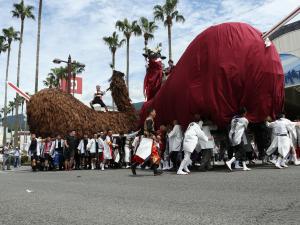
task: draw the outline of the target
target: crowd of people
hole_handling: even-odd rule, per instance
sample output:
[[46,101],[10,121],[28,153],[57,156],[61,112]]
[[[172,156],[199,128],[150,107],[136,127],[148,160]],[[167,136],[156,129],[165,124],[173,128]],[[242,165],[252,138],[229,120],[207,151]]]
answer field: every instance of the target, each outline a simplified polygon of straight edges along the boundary
[[35,134],[31,134],[31,140],[26,147],[30,156],[33,170],[81,170],[85,169],[100,170],[119,168],[130,168],[135,176],[138,168],[145,169],[152,169],[155,175],[161,175],[166,170],[175,172],[179,175],[189,175],[191,167],[204,172],[213,169],[215,161],[223,161],[230,171],[234,169],[240,169],[244,171],[250,171],[249,164],[255,164],[256,159],[262,160],[263,164],[273,164],[280,169],[288,167],[288,160],[298,166],[297,154],[300,146],[300,122],[292,122],[285,118],[284,114],[278,115],[275,121],[271,122],[270,118],[266,118],[266,122],[253,126],[249,125],[246,109],[240,109],[233,118],[227,132],[220,132],[216,126],[209,121],[203,119],[197,113],[185,132],[175,119],[172,125],[161,126],[155,131],[155,123],[156,111],[152,109],[145,121],[143,128],[136,132],[114,134],[112,130],[100,131],[92,135],[86,134],[80,139],[77,138],[76,131],[72,131],[63,139],[61,135],[44,139],[37,138]]
[[19,148],[18,147],[14,148],[13,147],[11,144],[12,143],[7,143],[0,152],[1,154],[2,152],[2,170],[10,170],[10,169],[11,163],[15,169],[21,166],[21,153]]

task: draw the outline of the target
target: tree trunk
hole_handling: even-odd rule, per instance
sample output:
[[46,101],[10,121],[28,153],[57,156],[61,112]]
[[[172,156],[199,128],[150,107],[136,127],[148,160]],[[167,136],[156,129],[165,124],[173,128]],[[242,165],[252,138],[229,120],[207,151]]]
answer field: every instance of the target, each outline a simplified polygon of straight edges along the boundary
[[146,54],[147,52],[148,41],[145,37],[144,43],[145,47],[144,51],[145,51]]
[[[21,29],[19,45],[18,58],[17,76],[17,87],[19,87],[20,79],[20,75],[21,57],[21,53],[23,40],[24,26],[24,20],[21,20]],[[19,108],[18,101],[16,101],[16,109],[15,113],[16,117],[14,131],[15,131],[14,136],[14,147],[17,147],[19,143],[18,142],[18,137],[19,123],[18,110]],[[19,94],[16,94],[16,99],[18,99]]]
[[115,52],[112,52],[112,69],[115,70]]
[[[21,114],[23,117],[24,107],[24,99],[22,99],[21,108]],[[22,128],[22,123],[20,127],[22,132],[23,129]]]
[[[10,143],[13,144],[14,144],[13,135],[13,129],[11,129],[11,134]],[[12,112],[12,115],[11,113],[12,119],[13,122],[14,114],[14,110],[12,106],[12,110],[11,108]]]
[[172,25],[168,24],[168,43],[169,47],[168,45],[169,49],[169,60],[173,59],[172,58],[172,51],[171,47],[172,49],[171,40],[171,26]]
[[38,91],[39,74],[39,63],[40,47],[40,40],[41,28],[41,24],[42,8],[42,0],[39,0],[39,6],[38,23],[38,27],[37,38],[37,42],[36,59],[36,63],[35,80],[35,93],[39,92]]
[[129,56],[129,44],[130,38],[127,38],[127,60],[126,75],[126,83],[128,91],[129,94],[129,59],[130,61]]
[[6,132],[7,134],[7,87],[8,75],[10,59],[11,46],[9,45],[8,49],[7,60],[6,70],[5,85],[5,92],[4,107],[4,111],[3,128],[3,146],[5,146],[7,139]]
[[[115,52],[112,52],[112,69],[115,70]],[[114,100],[112,95],[112,108],[114,112],[115,110],[115,105]]]

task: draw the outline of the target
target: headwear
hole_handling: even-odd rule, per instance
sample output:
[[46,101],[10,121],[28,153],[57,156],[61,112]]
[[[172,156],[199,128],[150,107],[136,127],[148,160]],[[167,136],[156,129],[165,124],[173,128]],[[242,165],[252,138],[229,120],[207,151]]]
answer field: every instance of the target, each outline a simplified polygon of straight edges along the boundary
[[163,44],[159,43],[156,48],[152,49],[149,48],[145,49],[145,53],[142,55],[146,58],[157,58],[166,59],[166,57],[161,55],[162,47],[162,45]]

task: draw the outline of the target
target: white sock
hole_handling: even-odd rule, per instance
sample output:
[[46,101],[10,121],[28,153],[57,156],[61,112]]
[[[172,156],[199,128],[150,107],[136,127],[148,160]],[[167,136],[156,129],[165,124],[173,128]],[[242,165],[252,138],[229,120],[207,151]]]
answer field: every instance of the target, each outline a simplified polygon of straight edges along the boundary
[[235,159],[237,158],[233,157],[227,162],[231,164],[237,160]]

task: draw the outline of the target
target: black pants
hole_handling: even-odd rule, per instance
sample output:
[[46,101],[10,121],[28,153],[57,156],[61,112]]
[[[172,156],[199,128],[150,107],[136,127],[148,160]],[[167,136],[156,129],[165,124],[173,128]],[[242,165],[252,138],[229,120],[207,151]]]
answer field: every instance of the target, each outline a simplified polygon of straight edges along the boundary
[[242,161],[246,161],[246,148],[245,150],[244,145],[242,141],[239,145],[235,146],[233,146],[233,149],[235,153],[235,156],[236,160]]
[[200,169],[209,169],[213,168],[211,166],[212,150],[213,149],[203,149],[202,152],[202,156],[200,166],[201,164]]
[[80,155],[77,153],[76,152],[74,156],[75,164],[75,169],[80,169]]
[[180,165],[182,159],[180,159],[180,155],[181,157],[182,155],[180,152],[176,151],[172,151],[170,155],[171,162],[173,163],[173,166],[176,170],[177,171]]

